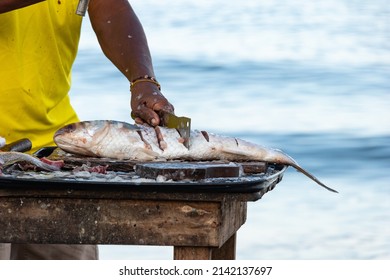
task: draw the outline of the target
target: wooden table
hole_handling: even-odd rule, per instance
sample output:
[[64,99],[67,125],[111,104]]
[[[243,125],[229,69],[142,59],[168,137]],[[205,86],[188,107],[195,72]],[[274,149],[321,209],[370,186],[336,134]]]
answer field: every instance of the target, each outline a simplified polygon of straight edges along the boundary
[[260,191],[244,193],[190,191],[166,192],[158,190],[140,191],[134,191],[107,185],[92,187],[70,188],[65,186],[61,187],[51,188],[34,184],[16,188],[9,184],[3,184],[0,179],[0,243],[37,243],[60,244],[112,244],[145,245],[174,246],[174,259],[235,259],[236,241],[236,231],[246,222],[247,202],[258,200],[268,191],[274,188],[281,178],[268,184]]

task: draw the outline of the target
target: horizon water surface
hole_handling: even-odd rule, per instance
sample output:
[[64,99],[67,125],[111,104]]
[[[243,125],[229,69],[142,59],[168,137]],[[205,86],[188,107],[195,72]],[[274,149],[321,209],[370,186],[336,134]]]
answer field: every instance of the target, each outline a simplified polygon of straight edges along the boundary
[[[390,57],[389,2],[384,0],[362,1],[335,0],[259,1],[170,1],[168,5],[156,0],[131,1],[145,29],[153,58],[157,78],[162,85],[162,92],[175,106],[176,114],[192,117],[192,128],[243,138],[249,141],[284,150],[328,185],[338,190],[339,194],[327,192],[301,174],[289,168],[276,188],[258,201],[248,203],[248,220],[237,233],[237,259],[390,259],[390,168]],[[73,70],[72,102],[81,119],[113,119],[131,122],[129,104],[129,84],[116,68],[103,56],[86,16],[84,20],[79,54]],[[173,249],[168,247],[142,246],[106,246],[100,246],[101,259],[171,259]]]

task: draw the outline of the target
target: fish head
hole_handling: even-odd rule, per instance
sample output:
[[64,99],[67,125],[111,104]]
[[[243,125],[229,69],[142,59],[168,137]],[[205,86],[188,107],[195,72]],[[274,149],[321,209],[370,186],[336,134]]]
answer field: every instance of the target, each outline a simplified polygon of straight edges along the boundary
[[88,156],[94,156],[94,154],[91,150],[91,146],[94,142],[95,136],[98,130],[102,128],[101,126],[95,124],[93,125],[89,122],[80,122],[69,124],[56,131],[53,138],[54,141],[58,147],[67,152]]
[[81,155],[97,157],[106,157],[111,154],[115,154],[119,157],[125,158],[124,152],[128,146],[136,143],[144,145],[138,133],[140,127],[123,122],[107,120],[97,120],[93,121],[86,121],[70,124],[56,131],[53,138],[58,147],[67,152]]

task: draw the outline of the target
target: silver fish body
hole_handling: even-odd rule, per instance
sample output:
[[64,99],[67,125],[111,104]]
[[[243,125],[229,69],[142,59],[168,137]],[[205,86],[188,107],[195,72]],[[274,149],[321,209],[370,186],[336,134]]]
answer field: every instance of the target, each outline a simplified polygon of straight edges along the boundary
[[0,167],[7,166],[11,165],[18,162],[27,162],[47,171],[56,171],[60,169],[58,166],[48,164],[43,162],[37,158],[28,154],[17,152],[0,152]]
[[54,140],[58,147],[68,152],[88,156],[145,161],[150,161],[158,159],[172,160],[172,159],[195,160],[261,161],[292,166],[325,188],[331,191],[338,192],[326,186],[311,174],[299,166],[297,162],[289,156],[281,151],[276,149],[267,148],[238,138],[222,136],[197,130],[191,131],[190,141],[190,145],[188,149],[183,145],[183,140],[175,129],[170,129],[162,127],[158,127],[164,139],[159,141],[156,134],[155,128],[147,126],[137,125],[132,125],[124,122],[105,120],[95,120],[70,124],[57,131],[54,136]]

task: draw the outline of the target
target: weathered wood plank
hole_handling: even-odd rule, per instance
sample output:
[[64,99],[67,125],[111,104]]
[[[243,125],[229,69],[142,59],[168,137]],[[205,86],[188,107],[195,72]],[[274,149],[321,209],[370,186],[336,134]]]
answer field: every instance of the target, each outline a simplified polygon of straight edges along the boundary
[[44,243],[85,244],[123,244],[146,245],[195,246],[203,246],[220,247],[246,220],[246,202],[227,200],[220,202],[204,202],[135,200],[64,198],[0,197],[0,242],[27,243]]
[[235,177],[240,177],[240,168],[238,165],[222,164],[213,164],[211,163],[207,164],[182,162],[178,163],[167,162],[159,163],[152,162],[150,163],[136,164],[135,171],[137,175],[143,178],[148,178],[155,179],[159,176],[162,176],[169,180],[179,181],[188,179],[191,180],[200,180],[208,178]]

